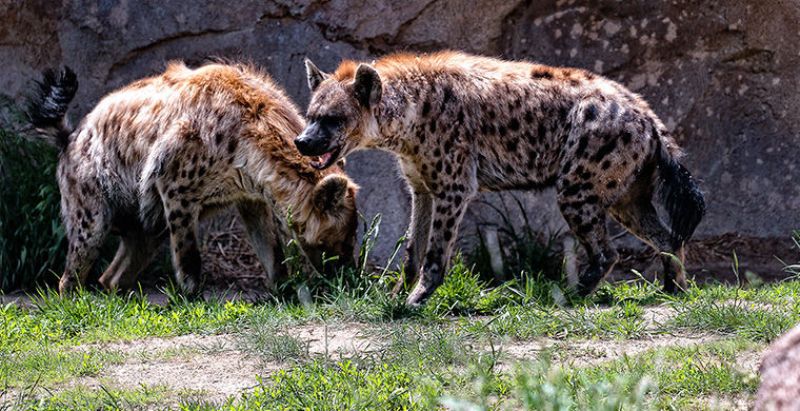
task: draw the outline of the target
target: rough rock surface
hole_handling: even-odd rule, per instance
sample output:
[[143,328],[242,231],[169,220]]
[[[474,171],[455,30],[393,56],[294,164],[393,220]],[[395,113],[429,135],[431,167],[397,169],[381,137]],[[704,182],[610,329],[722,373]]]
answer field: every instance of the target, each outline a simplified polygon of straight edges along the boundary
[[765,353],[760,367],[761,381],[754,410],[759,411],[784,411],[800,409],[800,360],[800,327],[795,327],[777,340],[769,347]]
[[[332,70],[340,58],[368,59],[394,50],[423,51],[450,48],[514,59],[533,59],[549,64],[585,67],[617,80],[645,96],[688,152],[685,162],[698,178],[707,196],[709,214],[698,230],[698,238],[712,239],[728,233],[748,240],[744,247],[777,238],[772,254],[787,255],[789,230],[800,227],[800,171],[795,163],[800,153],[799,33],[800,2],[773,0],[745,2],[739,0],[677,1],[644,0],[639,2],[555,0],[536,1],[504,0],[412,0],[394,3],[380,0],[175,1],[161,2],[71,0],[62,2],[0,0],[0,59],[4,62],[0,91],[18,99],[25,93],[28,80],[44,67],[67,63],[77,71],[82,84],[71,116],[78,119],[107,91],[138,78],[161,71],[166,60],[182,59],[194,65],[212,57],[249,60],[267,69],[303,108],[308,100],[302,59],[308,55],[323,69]],[[363,187],[359,202],[365,214],[383,213],[382,239],[375,255],[385,257],[407,225],[408,197],[391,156],[382,153],[366,152],[351,155],[348,170]],[[534,223],[556,230],[564,226],[553,205],[552,192],[522,196]],[[497,221],[483,205],[472,208],[464,234],[474,233],[475,221]],[[769,271],[780,272],[780,265],[768,257]],[[739,250],[741,262],[747,265],[746,250]],[[498,194],[483,196],[496,203]]]

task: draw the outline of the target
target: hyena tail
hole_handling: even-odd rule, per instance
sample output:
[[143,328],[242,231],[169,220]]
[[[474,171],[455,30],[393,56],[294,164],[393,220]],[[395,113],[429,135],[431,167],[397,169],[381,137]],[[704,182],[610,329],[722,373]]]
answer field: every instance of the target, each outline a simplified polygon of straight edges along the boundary
[[660,183],[659,192],[659,198],[667,213],[670,223],[673,244],[676,249],[683,245],[692,235],[705,214],[705,201],[696,181],[690,173],[667,149],[663,144],[659,144],[657,159]]
[[36,89],[28,101],[27,108],[27,117],[46,142],[57,147],[61,150],[65,149],[69,142],[69,136],[72,130],[66,118],[66,113],[69,104],[74,97],[78,88],[78,82],[75,74],[69,67],[64,67],[58,72],[51,69],[44,72],[42,80],[36,82]]

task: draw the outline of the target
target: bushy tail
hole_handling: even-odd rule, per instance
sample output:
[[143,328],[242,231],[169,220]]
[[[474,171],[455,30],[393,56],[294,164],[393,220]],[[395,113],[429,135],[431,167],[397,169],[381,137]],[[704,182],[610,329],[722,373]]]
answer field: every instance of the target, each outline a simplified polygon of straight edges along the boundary
[[694,179],[687,169],[672,156],[664,145],[660,144],[657,156],[660,183],[659,192],[659,198],[667,213],[670,223],[673,245],[677,249],[690,238],[705,214],[705,203],[703,195]]
[[75,74],[69,67],[64,67],[60,71],[48,70],[44,72],[42,80],[36,83],[36,90],[28,101],[27,110],[27,115],[30,122],[47,142],[63,150],[68,144],[71,131],[65,116],[69,104],[74,97],[78,87],[78,82]]

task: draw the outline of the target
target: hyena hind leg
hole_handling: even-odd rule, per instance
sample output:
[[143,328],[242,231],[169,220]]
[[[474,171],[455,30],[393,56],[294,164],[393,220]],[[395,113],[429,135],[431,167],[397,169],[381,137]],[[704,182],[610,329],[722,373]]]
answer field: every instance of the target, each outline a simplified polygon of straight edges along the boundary
[[618,254],[610,242],[606,227],[607,214],[605,210],[594,201],[568,199],[559,198],[559,204],[562,214],[573,233],[586,250],[589,262],[588,267],[579,275],[577,291],[581,296],[586,296],[594,292],[601,280],[612,270],[618,259]]
[[[104,201],[97,199],[93,200],[87,196],[83,198],[81,202],[71,201],[68,197],[65,201],[64,213],[67,238],[69,242],[64,272],[59,282],[59,293],[64,293],[74,290],[77,286],[85,284],[88,275],[99,254],[100,249],[104,243],[110,230],[109,210]],[[85,204],[91,204],[95,207],[86,207]]]
[[632,201],[615,205],[611,210],[613,217],[633,234],[659,252],[669,253],[660,256],[663,266],[662,280],[665,292],[672,293],[686,290],[687,286],[686,274],[683,266],[684,256],[683,245],[674,246],[670,230],[663,224],[650,200],[650,195],[644,195]]
[[147,235],[142,229],[132,229],[122,234],[116,255],[111,263],[99,279],[100,284],[108,291],[129,289],[133,287],[141,271],[145,269],[155,256],[162,238],[158,236]]
[[200,248],[198,237],[198,222],[201,205],[192,200],[188,192],[184,194],[175,194],[184,191],[191,190],[190,186],[181,186],[179,181],[175,181],[161,190],[161,194],[170,238],[170,247],[177,284],[186,295],[193,296],[197,295],[202,289],[203,280],[202,275]]

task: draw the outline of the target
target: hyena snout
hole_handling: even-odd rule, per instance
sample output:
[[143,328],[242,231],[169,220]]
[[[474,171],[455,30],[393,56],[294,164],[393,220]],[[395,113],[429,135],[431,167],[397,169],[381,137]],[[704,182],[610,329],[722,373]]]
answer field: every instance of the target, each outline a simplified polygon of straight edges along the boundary
[[295,145],[300,153],[306,156],[320,156],[331,150],[331,136],[319,127],[318,123],[311,123],[294,141]]
[[314,168],[323,169],[332,165],[339,159],[341,152],[341,146],[337,143],[342,130],[342,125],[340,121],[324,119],[320,121],[312,121],[294,142],[299,152],[303,155],[313,157],[317,157],[311,164]]

